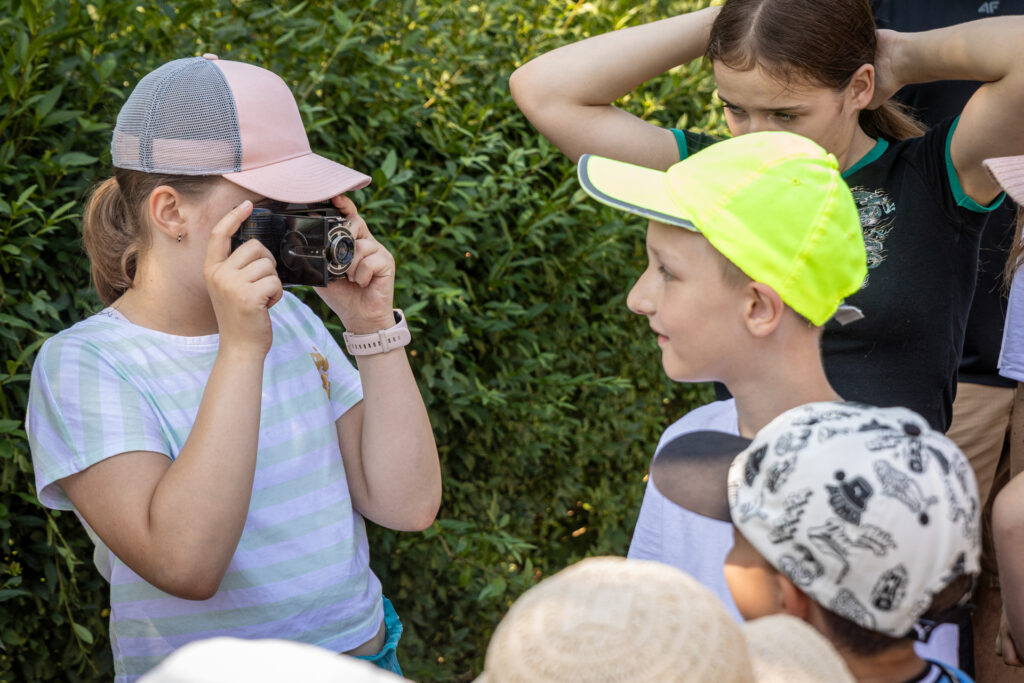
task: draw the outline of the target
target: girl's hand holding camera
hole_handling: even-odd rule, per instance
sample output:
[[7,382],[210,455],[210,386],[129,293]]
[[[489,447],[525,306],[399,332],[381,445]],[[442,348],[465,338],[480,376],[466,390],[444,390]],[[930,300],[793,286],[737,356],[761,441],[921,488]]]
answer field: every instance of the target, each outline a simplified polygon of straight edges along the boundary
[[250,349],[262,358],[269,352],[273,340],[269,311],[283,296],[282,284],[276,272],[276,262],[270,251],[257,240],[249,240],[232,253],[231,248],[231,237],[252,211],[252,201],[246,200],[233,209],[216,224],[211,233],[207,247],[204,276],[215,313],[223,349]]
[[317,292],[339,318],[347,331],[356,334],[371,333],[394,326],[395,320],[392,312],[395,275],[395,262],[393,256],[373,236],[350,198],[342,195],[332,198],[333,205],[348,219],[355,244],[354,256],[345,276],[331,281],[325,288],[315,288]]

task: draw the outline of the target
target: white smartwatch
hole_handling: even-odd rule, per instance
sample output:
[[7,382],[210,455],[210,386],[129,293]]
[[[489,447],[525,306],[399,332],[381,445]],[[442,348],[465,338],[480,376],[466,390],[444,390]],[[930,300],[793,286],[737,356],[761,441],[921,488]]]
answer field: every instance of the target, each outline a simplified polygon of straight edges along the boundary
[[343,333],[343,338],[350,356],[364,356],[385,353],[393,349],[407,346],[411,341],[411,335],[403,311],[399,309],[393,309],[396,325],[373,333],[363,334]]

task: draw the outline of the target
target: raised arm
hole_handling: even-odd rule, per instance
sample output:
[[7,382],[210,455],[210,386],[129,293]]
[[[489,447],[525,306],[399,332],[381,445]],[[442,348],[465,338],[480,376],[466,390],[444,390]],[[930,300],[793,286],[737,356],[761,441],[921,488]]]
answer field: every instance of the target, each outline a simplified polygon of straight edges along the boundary
[[510,78],[510,89],[516,104],[539,131],[575,162],[583,153],[593,153],[653,168],[665,169],[680,159],[672,133],[614,107],[612,103],[648,80],[674,67],[700,57],[706,49],[710,29],[719,8],[708,8],[699,11],[612,32],[561,47],[532,60],[515,71]]
[[250,502],[256,462],[264,359],[273,339],[268,311],[282,296],[272,254],[254,239],[230,254],[230,237],[251,210],[252,202],[243,202],[216,225],[210,237],[205,273],[220,332],[220,345],[189,436],[174,462],[162,454],[136,451],[113,456],[60,481],[63,489],[79,513],[113,553],[149,583],[170,594],[187,599],[207,599],[216,593],[241,537]]
[[1024,106],[1024,17],[1008,16],[980,20],[920,33],[879,32],[879,60],[877,64],[880,96],[889,96],[905,84],[942,80],[963,80],[982,81],[982,85],[965,106],[951,143],[950,155],[965,193],[980,204],[989,204],[1001,191],[980,163],[986,158],[1024,154],[1024,126],[1020,114]]
[[[441,501],[441,476],[437,450],[428,416],[409,364],[405,348],[401,347],[380,354],[357,357],[364,399],[337,420],[338,435],[353,507],[365,517],[385,527],[406,531],[422,530],[433,522]],[[348,272],[348,279],[333,280],[328,287],[316,290],[341,320],[347,331],[356,334],[372,333],[395,325],[392,310],[395,264],[392,255],[374,239],[349,198],[337,197],[333,202],[353,224],[356,252]]]

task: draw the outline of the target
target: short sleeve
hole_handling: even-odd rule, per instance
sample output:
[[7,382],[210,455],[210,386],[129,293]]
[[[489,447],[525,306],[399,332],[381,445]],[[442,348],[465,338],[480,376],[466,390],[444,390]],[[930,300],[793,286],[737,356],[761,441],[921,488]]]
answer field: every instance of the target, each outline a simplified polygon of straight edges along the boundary
[[1019,269],[1013,279],[1009,296],[1001,349],[998,366],[1000,375],[1024,383],[1024,276]]
[[130,451],[149,451],[169,455],[170,449],[155,412],[140,391],[126,379],[111,360],[105,357],[97,345],[63,334],[49,340],[40,350],[33,367],[28,401],[27,428],[39,500],[47,507],[70,510],[73,506],[58,483],[60,479],[78,473],[107,458]]
[[328,362],[328,378],[330,382],[330,390],[329,394],[335,421],[363,398],[360,373],[343,352],[329,330],[319,320],[321,332],[321,342],[324,355]]
[[670,130],[674,136],[678,151],[680,161],[687,159],[690,156],[715,143],[720,141],[721,139],[708,134],[689,130],[684,131],[679,129],[672,128]]

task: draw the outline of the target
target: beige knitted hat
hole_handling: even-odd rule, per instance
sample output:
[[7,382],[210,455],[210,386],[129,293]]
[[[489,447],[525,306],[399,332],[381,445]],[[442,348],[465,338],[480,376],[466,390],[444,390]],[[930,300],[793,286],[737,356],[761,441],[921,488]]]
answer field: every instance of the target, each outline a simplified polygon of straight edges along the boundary
[[[752,632],[763,636],[767,645],[748,645],[745,633],[711,592],[680,570],[660,563],[612,557],[586,559],[547,579],[520,596],[498,626],[487,649],[484,672],[476,683],[560,683],[568,680],[601,683],[685,682],[750,683],[761,680],[794,683],[816,680],[853,681],[834,650],[828,658],[829,645],[815,632],[813,647],[806,645],[805,629],[793,630],[790,619],[774,620]],[[773,645],[802,651],[782,668],[774,662],[786,659],[786,653],[773,651]],[[823,650],[821,668],[813,668]]]

